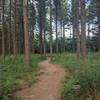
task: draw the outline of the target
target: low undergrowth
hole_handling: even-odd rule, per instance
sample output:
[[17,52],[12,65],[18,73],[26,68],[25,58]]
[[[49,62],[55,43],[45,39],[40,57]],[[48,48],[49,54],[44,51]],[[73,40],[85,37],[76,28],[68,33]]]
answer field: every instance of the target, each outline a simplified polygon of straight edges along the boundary
[[12,100],[12,92],[16,90],[16,89],[21,87],[22,86],[29,85],[33,84],[36,80],[36,73],[38,69],[38,64],[37,66],[38,62],[39,62],[45,58],[38,55],[33,55],[32,58],[32,65],[30,66],[25,65],[24,62],[24,56],[22,55],[23,56],[18,56],[14,59],[15,58],[11,57],[6,56],[5,58],[5,62],[4,59],[0,58],[0,100]]
[[98,99],[97,98],[97,96],[100,91],[100,53],[90,53],[88,56],[87,62],[85,64],[81,59],[79,60],[78,61],[75,55],[76,54],[68,54],[54,55],[53,62],[57,64],[63,65],[65,69],[70,71],[70,76],[65,78],[64,87],[62,93],[62,100],[94,100],[100,100],[100,98]]

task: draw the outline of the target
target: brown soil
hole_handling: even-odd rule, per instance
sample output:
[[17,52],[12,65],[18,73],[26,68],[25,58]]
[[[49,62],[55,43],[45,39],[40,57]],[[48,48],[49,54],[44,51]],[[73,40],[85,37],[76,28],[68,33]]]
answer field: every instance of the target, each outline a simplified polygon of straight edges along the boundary
[[61,95],[60,97],[62,87],[62,83],[64,79],[65,74],[65,70],[57,65],[55,65],[50,63],[50,59],[48,57],[48,59],[44,61],[39,63],[40,68],[39,77],[39,81],[37,83],[30,87],[17,92],[15,94],[16,97],[21,98],[21,100],[61,100]]

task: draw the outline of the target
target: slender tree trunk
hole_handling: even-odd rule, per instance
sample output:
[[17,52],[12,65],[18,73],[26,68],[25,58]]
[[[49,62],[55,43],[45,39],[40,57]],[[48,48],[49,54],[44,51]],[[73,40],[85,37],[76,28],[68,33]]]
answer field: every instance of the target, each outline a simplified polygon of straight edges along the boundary
[[61,20],[61,24],[60,22],[61,26],[60,25],[61,30],[61,54],[63,51],[63,34],[62,27],[63,25]]
[[99,46],[98,45],[100,51],[100,1],[98,0],[96,0],[97,10],[98,23],[98,44]]
[[45,27],[43,31],[44,35],[43,33],[44,38],[42,39],[44,40],[43,43],[44,56],[46,56],[46,38]]
[[53,51],[52,48],[53,50],[52,45],[52,4],[51,0],[50,1],[50,55],[52,56]]
[[4,29],[5,23],[5,15],[4,17],[5,12],[4,7],[5,9],[4,5],[5,7],[5,0],[2,0],[2,56],[5,57],[5,33]]
[[74,23],[76,23],[75,27],[76,25],[75,29],[76,27],[75,32],[76,30],[77,43],[77,57],[79,60],[81,53],[80,47],[81,49],[80,44],[80,38],[79,25],[79,0],[76,0],[76,16],[75,14],[76,18],[76,22]]
[[90,52],[90,23],[88,23],[88,49]]
[[32,51],[34,55],[35,52],[34,41],[34,30],[33,28],[32,35]]
[[65,52],[65,26],[63,21],[63,52]]
[[56,4],[56,11],[55,9],[56,16],[56,20],[55,18],[56,22],[56,53],[58,53],[58,26],[57,28],[58,24],[58,21],[57,23],[58,19],[58,4]]
[[73,31],[73,52],[75,52],[75,44],[76,32],[76,27],[75,29],[76,25],[75,26],[76,23],[76,16],[75,18],[76,14],[76,11],[75,10],[77,6],[75,4],[76,1],[74,0],[72,0],[72,19]]
[[[43,54],[43,38],[42,38],[43,37],[43,33],[42,33],[42,25],[40,24],[40,54],[42,55]],[[41,23],[41,22],[40,22]]]
[[9,31],[8,36],[9,46],[8,47],[9,55],[11,55],[11,40],[12,28],[11,30],[12,26],[11,17],[13,16],[11,16],[12,4],[12,0],[10,0],[10,6],[9,4],[10,7],[9,12],[10,10],[9,15],[10,13],[9,18]]
[[43,46],[44,56],[46,56],[46,30],[45,26],[46,22],[46,5],[44,0],[44,4],[43,7],[44,11],[43,22],[42,21],[43,27],[43,38],[44,42],[43,40]]
[[76,30],[74,24],[73,27],[73,45],[72,43],[73,47],[72,45],[73,51],[74,53],[75,51],[75,40],[76,34],[75,36],[76,32],[75,33]]
[[17,54],[16,39],[16,0],[15,0],[14,5],[15,5],[14,10],[15,11],[14,14],[14,27],[13,40],[13,53],[15,58]]
[[42,10],[43,10],[42,4],[43,6],[43,1],[40,0],[39,3],[39,25],[40,37],[40,53],[42,56],[43,52],[43,17],[42,12],[43,14]]
[[86,42],[86,18],[85,5],[85,0],[80,0],[81,14],[81,51],[83,60],[86,60],[87,56]]
[[28,65],[32,64],[31,63],[31,58],[30,49],[29,36],[29,32],[28,28],[29,30],[28,24],[29,26],[28,15],[28,0],[23,0],[23,12],[24,22],[23,20],[24,24],[24,28],[25,42],[25,63]]

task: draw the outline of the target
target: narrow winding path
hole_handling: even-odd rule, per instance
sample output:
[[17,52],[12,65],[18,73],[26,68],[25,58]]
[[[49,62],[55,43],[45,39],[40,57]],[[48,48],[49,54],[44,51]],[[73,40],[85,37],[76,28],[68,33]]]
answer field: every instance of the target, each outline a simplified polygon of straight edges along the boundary
[[61,100],[60,93],[61,95],[62,83],[64,79],[65,74],[65,70],[57,65],[52,64],[51,65],[50,60],[48,57],[48,59],[39,63],[40,71],[39,81],[29,88],[27,88],[17,92],[16,95],[16,97],[20,97],[21,99],[22,100]]

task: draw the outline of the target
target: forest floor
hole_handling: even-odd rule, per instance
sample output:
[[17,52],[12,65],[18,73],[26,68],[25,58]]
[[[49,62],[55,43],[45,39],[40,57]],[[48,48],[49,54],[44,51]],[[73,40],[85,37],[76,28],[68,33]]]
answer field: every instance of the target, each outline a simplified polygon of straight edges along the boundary
[[64,68],[61,67],[57,65],[55,65],[51,63],[50,62],[50,58],[48,58],[48,59],[39,63],[40,71],[39,69],[38,75],[38,79],[39,79],[35,84],[30,87],[17,92],[15,94],[16,97],[21,99],[22,100],[61,100],[61,90],[63,86],[64,76],[65,78],[65,72]]

